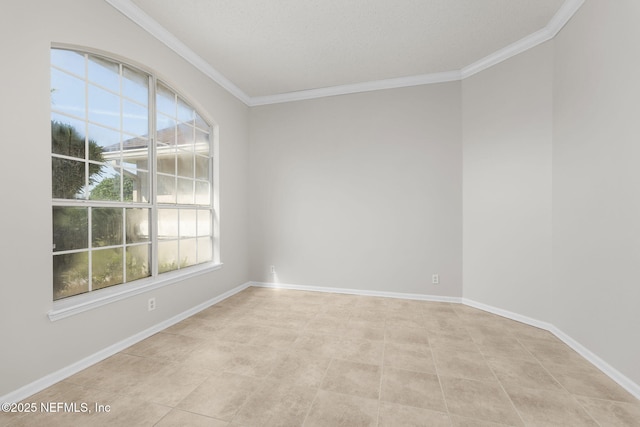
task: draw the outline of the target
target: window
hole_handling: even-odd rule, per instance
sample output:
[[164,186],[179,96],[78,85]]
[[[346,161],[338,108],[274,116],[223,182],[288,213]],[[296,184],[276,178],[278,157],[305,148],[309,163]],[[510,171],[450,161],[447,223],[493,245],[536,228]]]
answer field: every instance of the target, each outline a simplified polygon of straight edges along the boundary
[[96,54],[53,47],[51,51],[51,129],[53,248],[53,299],[57,300],[143,279],[151,280],[164,273],[214,261],[212,127],[199,112],[175,91],[152,75],[137,68]]

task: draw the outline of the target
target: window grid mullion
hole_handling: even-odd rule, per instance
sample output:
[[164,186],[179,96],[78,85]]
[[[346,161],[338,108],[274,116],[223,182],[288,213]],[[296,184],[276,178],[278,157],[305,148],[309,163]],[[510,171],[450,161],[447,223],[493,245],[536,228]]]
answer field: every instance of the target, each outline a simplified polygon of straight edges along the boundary
[[93,264],[92,260],[93,254],[93,239],[92,232],[93,228],[92,223],[93,214],[92,211],[93,207],[89,206],[88,209],[88,240],[87,244],[88,258],[88,292],[91,292],[93,289],[93,273],[92,268]]
[[120,175],[120,200],[124,202],[124,182],[123,159],[124,139],[123,141],[124,121],[123,117],[124,115],[124,104],[122,87],[123,83],[122,74],[122,64],[118,64],[118,86],[119,92],[118,94],[119,98],[120,118],[119,116],[120,128],[120,160],[117,170],[114,166],[114,168]]
[[[118,65],[118,81],[120,108],[120,147],[121,151],[119,169],[118,169],[120,176],[120,201],[125,202],[124,193],[124,173],[122,153],[124,146],[124,142],[123,138],[124,132],[124,124],[123,120],[124,110],[123,87],[123,66],[120,62]],[[126,224],[126,208],[121,208],[121,214],[122,220],[121,224],[122,230],[122,238],[121,242],[122,254],[121,258],[122,262],[122,277],[123,283],[127,283],[127,266],[126,257],[127,253],[126,244],[126,235],[127,231]]]
[[[119,208],[123,207],[128,208],[143,208],[147,209],[151,207],[150,203],[144,202],[122,202],[118,201],[98,200],[90,200],[91,206],[98,207],[108,207]],[[88,201],[83,199],[53,199],[52,205],[57,206],[68,206],[85,207],[89,206]]]
[[[89,143],[88,128],[89,104],[88,62],[88,54],[84,54],[84,80],[85,94],[84,99],[85,105],[83,121],[84,119],[85,149],[84,158],[85,168],[85,173],[84,200],[89,200]],[[93,254],[92,246],[93,238],[92,233],[93,229],[92,224],[92,208],[90,205],[87,210],[88,217],[87,220],[88,228],[87,232],[88,240],[87,245],[88,279],[88,292],[93,291],[93,275],[92,268],[93,264],[92,260]]]
[[84,194],[84,198],[88,200],[89,190],[89,147],[88,126],[87,122],[89,113],[89,95],[88,72],[88,54],[84,54],[84,68],[85,66],[84,75],[85,73],[84,82],[85,94],[84,99],[85,105],[83,121],[84,120],[85,147],[84,158],[85,173]]
[[149,166],[151,177],[151,181],[150,198],[152,202],[150,223],[151,251],[150,257],[151,265],[151,276],[155,278],[158,274],[158,214],[157,185],[158,181],[157,166],[157,117],[157,102],[156,87],[157,81],[155,76],[149,76],[149,89],[148,94],[149,116],[149,145],[151,161]]
[[177,265],[176,269],[180,271],[181,247],[180,239],[181,229],[181,211],[177,204],[180,196],[178,175],[179,173],[179,157],[180,149],[179,151],[178,129],[180,122],[178,116],[178,99],[177,94],[173,91],[174,108],[175,130],[174,128],[175,137],[174,141],[175,141],[174,149],[175,155],[175,173],[174,178],[176,191],[173,209],[177,210],[177,241],[176,239],[177,247]]
[[127,221],[126,214],[126,208],[122,208],[122,239],[121,243],[122,251],[123,276],[123,283],[128,283],[127,276],[127,251],[126,240],[127,236],[126,219]]

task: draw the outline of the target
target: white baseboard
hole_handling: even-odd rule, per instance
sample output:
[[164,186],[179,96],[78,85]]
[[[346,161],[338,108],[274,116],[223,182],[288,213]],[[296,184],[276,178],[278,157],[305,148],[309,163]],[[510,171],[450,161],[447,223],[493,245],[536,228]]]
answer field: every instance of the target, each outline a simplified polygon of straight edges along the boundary
[[489,312],[500,316],[536,327],[542,329],[552,331],[550,330],[555,327],[550,323],[544,322],[513,312],[495,307],[466,298],[462,298],[462,303],[465,305]]
[[181,313],[95,353],[68,366],[52,373],[3,396],[0,397],[0,403],[9,402],[9,403],[18,402],[79,372],[151,336],[231,296],[251,286],[251,282],[247,282]]
[[578,342],[562,331],[554,326],[549,331],[551,332],[595,366],[630,393],[640,400],[640,385],[630,379]]
[[463,298],[462,303],[491,313],[549,331],[604,373],[638,399],[640,399],[640,386],[621,373],[592,352],[581,344],[552,324],[524,316],[517,313],[495,307],[474,301],[469,299]]
[[251,286],[258,287],[285,289],[320,292],[335,293],[368,296],[373,296],[389,298],[442,302],[461,303],[461,297],[437,296],[422,294],[399,293],[380,291],[338,288],[303,285],[287,284],[267,282],[250,282]]

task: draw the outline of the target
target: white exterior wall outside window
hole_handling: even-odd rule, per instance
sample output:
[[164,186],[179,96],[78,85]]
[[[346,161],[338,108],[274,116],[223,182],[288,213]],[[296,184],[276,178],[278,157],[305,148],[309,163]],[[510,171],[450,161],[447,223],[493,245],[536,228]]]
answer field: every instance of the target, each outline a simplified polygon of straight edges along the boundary
[[100,55],[61,48],[51,48],[51,87],[53,255],[53,299],[58,300],[132,282],[143,284],[153,283],[161,274],[197,265],[219,262],[218,255],[214,253],[213,128],[191,104],[152,74]]

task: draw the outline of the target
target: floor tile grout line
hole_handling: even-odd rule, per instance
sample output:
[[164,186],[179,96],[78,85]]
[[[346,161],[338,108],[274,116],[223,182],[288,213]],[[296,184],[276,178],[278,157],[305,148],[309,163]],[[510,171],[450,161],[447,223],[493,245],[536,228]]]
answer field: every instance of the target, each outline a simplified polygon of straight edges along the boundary
[[238,415],[239,415],[242,410],[247,404],[252,396],[259,392],[262,388],[264,385],[266,381],[266,377],[264,378],[259,378],[260,382],[260,384],[256,387],[255,387],[253,391],[246,396],[244,402],[237,408],[235,413],[233,415],[228,422],[230,426],[231,424]]
[[438,379],[438,383],[440,388],[440,390],[447,414],[449,418],[450,422],[452,422],[451,418],[453,414],[450,412],[449,405],[447,401],[443,386],[441,377],[434,353],[434,350],[429,340],[429,349],[436,373],[436,378]]
[[383,345],[381,365],[381,369],[379,385],[378,390],[378,403],[376,421],[376,426],[379,426],[380,422],[380,410],[382,403],[382,387],[385,371],[385,363],[386,345],[387,347],[386,338],[386,331],[383,335]]
[[318,384],[318,386],[316,389],[316,394],[309,407],[306,414],[302,424],[300,425],[303,426],[305,424],[313,408],[313,406],[318,398],[318,396],[323,389],[321,388],[323,383],[332,364],[334,359],[330,357],[330,360],[325,370],[324,374]]
[[573,399],[585,412],[598,426],[602,427],[601,423],[593,416],[589,410],[585,407],[581,403],[576,397],[575,395],[571,394],[571,396]]
[[525,345],[521,342],[519,338],[515,338],[525,349],[533,358],[544,370],[544,371],[548,373],[551,378],[559,384],[561,388],[567,392],[569,394],[573,394],[552,374],[541,360]]
[[523,426],[527,425],[520,411],[515,404],[511,396],[507,391],[504,385],[497,375],[494,369],[488,361],[485,355],[481,352],[481,357],[482,357],[494,376],[495,379],[504,393],[507,397],[512,407],[515,411],[521,421]]
[[[468,334],[472,342],[478,351],[485,364],[490,370],[495,379],[504,393],[507,397],[512,407],[515,411],[521,421],[523,426],[526,426],[526,423],[512,400],[510,395],[507,392],[502,383],[499,379],[494,370],[491,366],[486,357],[487,357],[481,349],[478,343],[474,341],[469,329],[466,325],[464,328],[466,333]],[[446,403],[446,397],[445,399],[445,405]]]
[[311,402],[307,410],[304,418],[300,426],[303,427],[305,424],[317,399],[321,389],[317,387],[314,397]]
[[[443,385],[442,384],[442,380],[439,367],[435,357],[434,350],[430,341],[429,343],[429,347],[434,366],[440,387],[443,399],[450,421],[453,414],[450,411]],[[458,316],[457,314],[454,309],[454,316]]]
[[589,417],[599,426],[601,425],[582,403],[577,399],[575,394],[570,391],[552,374],[541,360],[537,357],[536,357],[534,353],[522,343],[521,343],[519,338],[516,338],[525,349],[544,370],[544,371],[548,373],[551,378],[558,383],[563,390],[578,404],[580,408],[582,408]]

